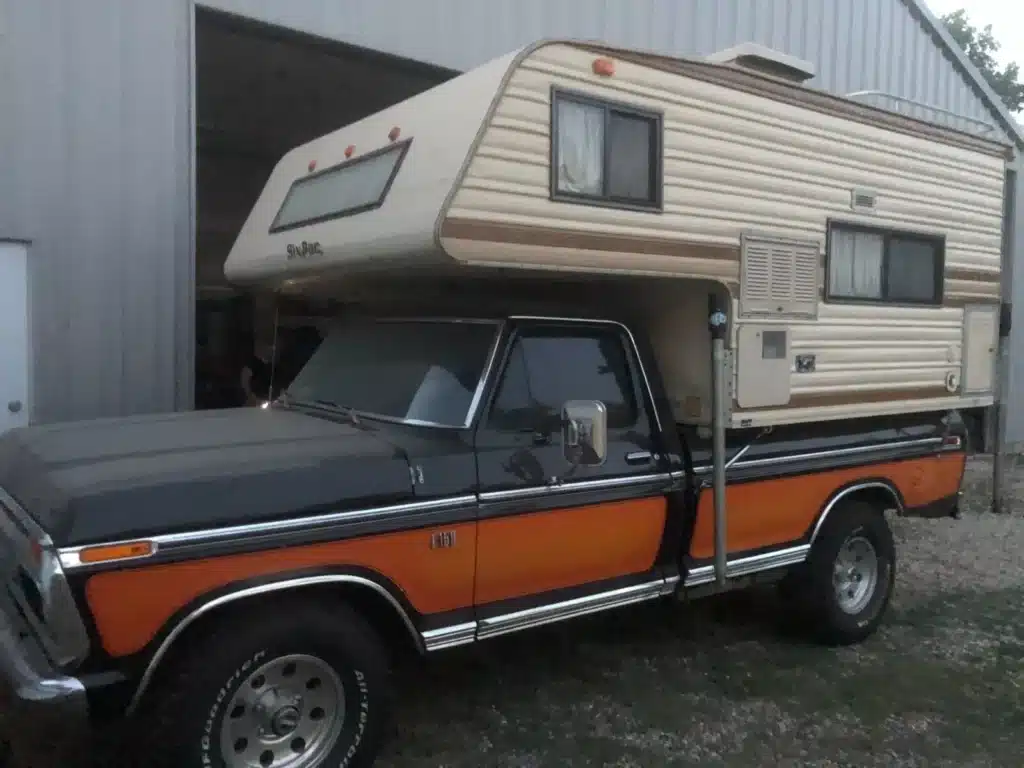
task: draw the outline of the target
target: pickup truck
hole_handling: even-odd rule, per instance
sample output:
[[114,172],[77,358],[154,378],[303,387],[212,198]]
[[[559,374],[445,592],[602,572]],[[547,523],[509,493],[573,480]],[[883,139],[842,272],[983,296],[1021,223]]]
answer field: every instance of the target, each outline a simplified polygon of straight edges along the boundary
[[89,736],[112,725],[132,731],[145,753],[139,764],[199,768],[366,766],[373,763],[389,718],[391,655],[406,646],[424,654],[643,601],[699,597],[761,581],[776,581],[817,639],[839,645],[861,641],[879,626],[893,590],[896,560],[887,514],[955,516],[965,460],[964,424],[953,412],[728,432],[726,587],[716,571],[710,440],[700,428],[677,426],[648,340],[617,320],[506,316],[378,318],[338,323],[284,393],[265,407],[109,419],[16,429],[0,439],[0,681],[5,745],[14,758],[42,768],[41,748],[82,756]]

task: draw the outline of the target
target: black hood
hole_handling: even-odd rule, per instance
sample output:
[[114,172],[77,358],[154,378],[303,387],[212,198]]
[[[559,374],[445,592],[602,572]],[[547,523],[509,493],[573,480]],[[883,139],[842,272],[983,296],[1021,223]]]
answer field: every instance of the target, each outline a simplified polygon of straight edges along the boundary
[[408,460],[393,444],[367,430],[299,412],[280,409],[238,409],[98,420],[16,429],[0,436],[0,486],[16,499],[60,546],[284,518],[295,515],[398,502],[412,497]]

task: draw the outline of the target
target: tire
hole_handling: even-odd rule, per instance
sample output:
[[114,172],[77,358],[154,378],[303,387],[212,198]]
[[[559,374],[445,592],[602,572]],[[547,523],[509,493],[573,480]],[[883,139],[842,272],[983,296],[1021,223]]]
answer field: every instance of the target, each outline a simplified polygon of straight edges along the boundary
[[[361,616],[347,606],[278,601],[259,610],[219,622],[214,630],[194,640],[162,677],[164,684],[148,692],[143,714],[144,737],[140,745],[150,751],[143,765],[165,764],[177,768],[239,768],[246,765],[295,768],[365,768],[372,765],[390,719],[392,695],[388,662],[382,642]],[[154,754],[154,745],[164,745]]]
[[893,535],[882,510],[866,502],[852,501],[832,510],[820,531],[801,576],[802,606],[816,640],[829,645],[848,645],[861,642],[873,634],[883,619],[894,589],[896,565]]

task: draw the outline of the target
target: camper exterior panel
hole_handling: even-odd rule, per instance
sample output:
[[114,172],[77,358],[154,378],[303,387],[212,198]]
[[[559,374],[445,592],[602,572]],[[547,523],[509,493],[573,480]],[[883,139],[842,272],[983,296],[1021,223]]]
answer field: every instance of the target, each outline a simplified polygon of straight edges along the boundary
[[[226,260],[225,273],[229,280],[240,282],[316,279],[328,274],[343,278],[354,274],[406,267],[437,266],[447,260],[436,246],[435,228],[440,213],[514,56],[514,52],[462,76],[288,152],[275,168]],[[402,142],[409,142],[407,151],[379,204],[356,210],[343,210],[302,226],[279,229],[274,222],[295,181],[349,163]]]
[[[638,244],[639,258],[622,259],[618,271],[651,270],[737,282],[737,250],[742,230],[752,229],[785,237],[819,238],[824,249],[826,221],[831,218],[946,237],[944,297],[951,303],[998,299],[1004,158],[993,152],[894,130],[630,61],[617,60],[614,77],[600,77],[590,70],[596,53],[563,43],[539,47],[514,72],[448,212],[443,244],[455,258],[472,262],[560,268],[610,269],[622,249],[588,248],[548,249],[560,235],[564,241],[581,232],[651,240],[676,247],[681,253],[652,253]],[[652,212],[554,201],[551,193],[552,87],[664,113],[664,211]],[[852,191],[869,188],[877,198],[874,211],[853,210]],[[508,247],[526,227],[544,231],[548,236],[515,250]],[[465,238],[469,224],[496,225]],[[792,93],[814,93],[794,86]]]

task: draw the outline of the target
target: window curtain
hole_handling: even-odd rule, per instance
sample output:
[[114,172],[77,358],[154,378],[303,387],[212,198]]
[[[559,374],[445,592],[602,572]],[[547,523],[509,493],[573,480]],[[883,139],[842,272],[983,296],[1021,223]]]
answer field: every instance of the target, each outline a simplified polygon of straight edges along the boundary
[[840,229],[834,229],[831,234],[829,261],[829,291],[831,295],[856,298],[881,298],[883,239],[881,235],[870,233],[845,231]]
[[562,99],[558,105],[558,190],[571,193],[597,195],[602,193],[603,179],[604,113],[602,109]]

